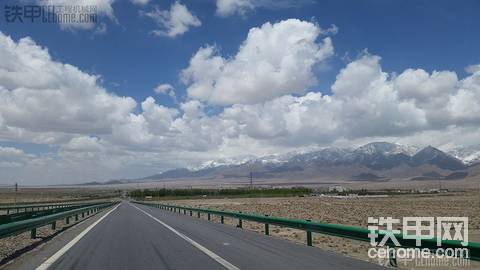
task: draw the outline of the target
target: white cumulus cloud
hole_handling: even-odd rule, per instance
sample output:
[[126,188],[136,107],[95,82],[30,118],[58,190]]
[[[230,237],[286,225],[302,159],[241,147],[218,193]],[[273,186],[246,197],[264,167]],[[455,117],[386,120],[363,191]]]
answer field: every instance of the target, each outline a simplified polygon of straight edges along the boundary
[[312,1],[306,0],[216,0],[216,13],[218,16],[225,17],[236,15],[244,16],[245,14],[254,10],[258,8],[267,8],[271,9],[286,8],[290,8],[300,6],[306,4]]
[[189,67],[182,71],[182,79],[188,86],[187,93],[190,98],[205,101],[212,104],[227,105],[239,103],[250,104],[265,101],[282,95],[295,93],[299,94],[304,93],[307,88],[317,82],[316,77],[313,73],[314,66],[332,55],[334,50],[331,39],[327,37],[320,41],[317,40],[322,30],[319,26],[313,23],[294,19],[289,19],[274,24],[266,23],[260,27],[251,29],[235,56],[231,58],[225,58],[219,55],[218,51],[215,47],[207,46],[199,49],[197,53],[191,58]]
[[217,10],[216,11],[217,15],[225,17],[228,16],[236,14],[242,15],[246,13],[246,12],[254,9],[255,7],[254,0],[217,0],[216,3]]
[[[30,134],[32,138],[51,137],[61,137],[61,134],[90,133],[104,134],[111,132],[112,126],[123,121],[136,106],[135,100],[129,97],[120,97],[108,92],[97,84],[98,77],[83,72],[71,65],[58,62],[52,60],[47,50],[39,46],[31,38],[23,38],[16,42],[4,34],[0,33],[0,92],[0,110],[1,120],[0,137],[23,136]],[[50,132],[56,133],[49,136]]]
[[159,84],[154,88],[154,92],[157,94],[162,94],[167,95],[173,98],[174,99],[176,98],[175,89],[172,85],[168,84]]
[[153,10],[144,14],[144,15],[153,19],[157,23],[160,28],[152,31],[155,35],[162,36],[166,36],[172,38],[174,38],[185,33],[192,27],[197,27],[201,26],[201,21],[194,15],[190,12],[186,6],[186,5],[181,4],[178,0],[171,5],[170,10],[161,10],[157,7]]
[[149,0],[130,0],[130,2],[136,5],[143,6],[149,3],[151,1]]

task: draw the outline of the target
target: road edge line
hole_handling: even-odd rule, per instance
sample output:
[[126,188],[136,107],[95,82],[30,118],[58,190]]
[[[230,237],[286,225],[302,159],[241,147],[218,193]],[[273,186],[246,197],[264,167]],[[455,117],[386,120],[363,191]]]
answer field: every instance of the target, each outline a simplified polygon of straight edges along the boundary
[[132,206],[142,212],[156,221],[189,243],[216,261],[227,269],[230,270],[239,270],[241,269],[237,267],[221,257],[212,251],[203,246],[182,233],[181,233],[172,227],[160,220],[150,214],[142,209],[141,209],[136,206],[131,204]]
[[114,208],[110,210],[96,221],[89,226],[59,250],[45,261],[36,268],[34,269],[37,270],[45,270],[47,269],[53,264],[71,248],[94,227],[99,223],[107,216],[112,212],[118,208],[120,204],[119,204],[114,207]]

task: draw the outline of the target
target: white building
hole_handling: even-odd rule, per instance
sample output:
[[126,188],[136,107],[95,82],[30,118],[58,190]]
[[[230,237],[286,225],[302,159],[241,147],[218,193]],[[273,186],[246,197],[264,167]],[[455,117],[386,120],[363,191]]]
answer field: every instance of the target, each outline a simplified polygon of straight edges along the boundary
[[344,192],[348,190],[346,188],[342,186],[337,185],[335,186],[330,186],[328,189],[329,192]]

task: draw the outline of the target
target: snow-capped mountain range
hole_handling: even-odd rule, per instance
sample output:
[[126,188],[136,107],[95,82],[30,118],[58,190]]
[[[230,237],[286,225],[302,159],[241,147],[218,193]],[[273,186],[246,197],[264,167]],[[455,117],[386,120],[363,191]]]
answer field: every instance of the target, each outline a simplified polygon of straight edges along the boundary
[[[246,163],[258,162],[269,163],[281,163],[286,162],[300,155],[308,156],[312,159],[318,159],[318,155],[322,155],[325,159],[329,160],[348,159],[348,156],[353,153],[371,155],[381,154],[387,156],[402,154],[409,156],[413,156],[423,148],[411,145],[404,145],[395,143],[381,142],[374,142],[355,148],[338,148],[334,147],[317,149],[312,151],[295,151],[277,155],[269,155],[258,158],[254,156],[235,158],[221,159],[208,161],[197,167],[188,168],[192,170],[197,170],[225,165],[226,166],[238,165]],[[443,152],[460,160],[467,166],[480,162],[480,145],[477,146],[459,147]]]
[[437,177],[454,178],[468,175],[468,167],[480,161],[480,147],[465,147],[455,149],[445,152],[433,147],[429,146],[423,148],[419,147],[385,142],[374,142],[359,147],[345,148],[332,147],[316,149],[309,151],[297,151],[284,154],[259,157],[246,157],[223,159],[207,162],[196,168],[181,168],[146,177],[140,180],[152,180],[190,178],[244,178],[252,172],[258,178],[283,178],[287,179],[296,178],[308,179],[315,178],[354,180],[409,178],[422,177],[426,178]]

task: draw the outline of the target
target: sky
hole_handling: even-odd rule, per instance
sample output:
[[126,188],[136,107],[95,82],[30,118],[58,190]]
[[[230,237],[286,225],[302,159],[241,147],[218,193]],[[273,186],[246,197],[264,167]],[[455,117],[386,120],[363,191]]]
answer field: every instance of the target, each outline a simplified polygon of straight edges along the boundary
[[[346,147],[376,141],[385,141],[422,146],[431,145],[445,150],[479,144],[480,126],[480,15],[480,1],[405,1],[221,0],[160,1],[156,0],[28,0],[19,1],[7,0],[2,2],[0,24],[0,184],[6,185],[16,182],[27,185],[76,183],[140,177],[179,167],[195,168],[211,160],[243,158],[332,146]],[[39,18],[8,21],[6,9],[15,5],[23,9],[28,6],[73,6],[95,6],[96,22],[43,22]]]

